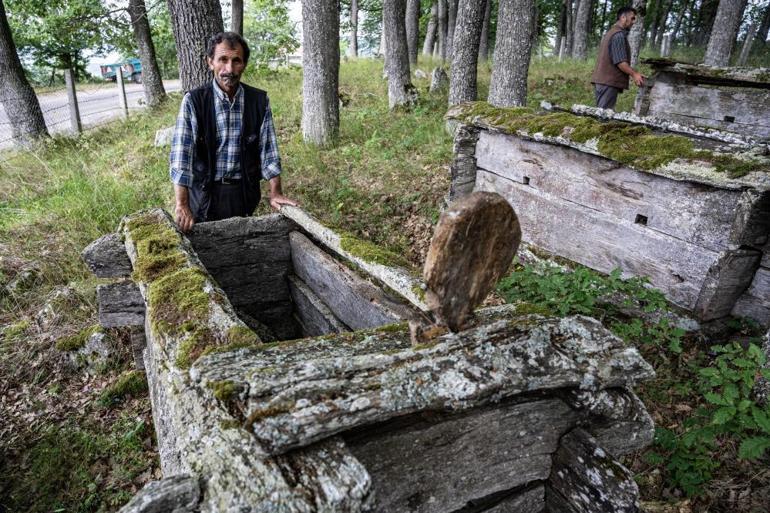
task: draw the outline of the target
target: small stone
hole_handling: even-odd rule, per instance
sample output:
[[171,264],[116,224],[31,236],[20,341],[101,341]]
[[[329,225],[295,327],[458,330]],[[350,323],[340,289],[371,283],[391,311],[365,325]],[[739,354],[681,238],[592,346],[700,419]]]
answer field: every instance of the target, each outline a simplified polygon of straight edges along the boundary
[[418,68],[414,72],[415,78],[420,79],[427,79],[428,77],[427,73],[422,70]]
[[83,347],[75,351],[68,352],[67,356],[72,367],[79,369],[83,369],[89,374],[95,374],[98,370],[106,365],[112,353],[110,345],[110,339],[104,332],[95,332],[88,337]]
[[164,128],[156,131],[154,145],[157,147],[170,146],[172,140],[175,126]]
[[62,315],[66,309],[68,304],[72,304],[76,301],[77,295],[74,289],[70,287],[59,287],[50,293],[43,307],[39,310],[35,316],[35,322],[41,330],[45,332],[57,324],[60,320]]
[[36,284],[40,276],[40,270],[36,266],[32,265],[22,269],[9,281],[5,287],[5,292],[11,295],[17,295],[28,290]]
[[453,331],[460,330],[471,313],[485,298],[508,269],[521,241],[521,229],[515,211],[501,195],[489,192],[475,192],[451,204],[441,216],[433,236],[422,275],[427,285],[426,302],[437,318]]
[[447,89],[449,85],[449,81],[448,76],[445,70],[441,67],[437,67],[433,69],[431,76],[430,92],[433,93],[442,91]]
[[131,274],[132,267],[127,255],[124,244],[119,235],[115,233],[112,233],[101,237],[90,244],[82,251],[81,256],[84,261],[89,268],[97,277],[106,278],[114,278],[125,277]]

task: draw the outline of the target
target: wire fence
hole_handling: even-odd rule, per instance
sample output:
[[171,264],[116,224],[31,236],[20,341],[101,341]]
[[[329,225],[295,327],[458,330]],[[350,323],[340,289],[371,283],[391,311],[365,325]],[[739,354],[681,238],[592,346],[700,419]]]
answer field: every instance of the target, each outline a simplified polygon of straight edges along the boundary
[[[49,134],[64,134],[77,135],[83,131],[102,126],[109,122],[129,116],[130,111],[141,109],[144,103],[144,95],[143,88],[128,84],[121,88],[121,83],[89,84],[72,84],[72,88],[38,94],[38,100]],[[5,164],[16,157],[13,124],[2,105],[0,105],[0,164]],[[21,101],[21,98],[6,98],[5,102]]]

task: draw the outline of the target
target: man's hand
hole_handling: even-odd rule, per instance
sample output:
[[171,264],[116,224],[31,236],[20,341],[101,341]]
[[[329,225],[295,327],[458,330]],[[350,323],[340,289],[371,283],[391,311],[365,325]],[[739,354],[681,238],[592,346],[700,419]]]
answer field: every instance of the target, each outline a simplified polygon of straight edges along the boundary
[[282,205],[287,205],[298,206],[298,203],[284,196],[282,192],[280,175],[269,180],[270,190],[270,205],[274,210],[279,211]]
[[633,81],[634,81],[637,86],[638,87],[642,87],[644,84],[646,77],[645,77],[641,74],[637,72],[635,72],[632,76]]
[[191,211],[189,207],[188,196],[189,193],[187,188],[179,185],[175,185],[175,196],[176,200],[175,215],[177,225],[182,232],[187,233],[191,229],[195,222]]
[[282,205],[286,205],[297,206],[298,203],[281,194],[276,195],[271,195],[269,201],[271,206],[274,210],[279,211]]

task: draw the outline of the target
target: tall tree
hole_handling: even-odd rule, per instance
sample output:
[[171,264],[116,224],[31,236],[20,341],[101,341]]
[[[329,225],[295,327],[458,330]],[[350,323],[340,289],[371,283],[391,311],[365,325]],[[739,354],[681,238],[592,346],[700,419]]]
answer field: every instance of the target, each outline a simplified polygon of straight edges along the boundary
[[412,66],[416,66],[417,61],[419,38],[420,0],[407,0],[406,9],[406,20],[405,24],[406,28],[406,36],[408,51],[409,61]]
[[231,11],[231,31],[241,35],[243,34],[244,0],[232,0]]
[[179,63],[181,86],[184,91],[189,91],[211,81],[212,77],[205,58],[207,42],[215,34],[223,31],[223,23],[220,4],[218,0],[167,0],[173,29]]
[[683,20],[687,11],[690,0],[683,0],[681,5],[673,28],[671,32],[671,38],[672,44],[676,39],[682,25]]
[[42,112],[36,95],[26,78],[13,40],[4,5],[2,0],[0,0],[0,100],[9,119],[12,130],[12,136],[17,143],[25,145],[38,138],[48,135]]
[[350,57],[358,57],[358,0],[351,0],[350,5],[350,16],[349,20],[350,26],[350,38],[347,52]]
[[408,52],[406,41],[405,17],[406,11],[406,0],[383,0],[383,17],[386,42],[386,68],[388,80],[388,89],[389,105],[391,109],[402,106],[410,107],[416,101],[416,90],[411,82]]
[[702,0],[697,11],[698,13],[697,19],[695,24],[696,30],[694,39],[694,43],[699,46],[707,43],[709,39],[716,17],[718,6],[721,0]]
[[528,71],[532,47],[536,33],[536,13],[535,0],[500,0],[498,16],[498,23],[494,54],[494,66],[491,79],[489,97],[489,103],[499,107],[522,106],[526,104]]
[[339,98],[338,94],[340,53],[339,48],[339,17],[337,0],[303,0],[302,5],[303,39],[303,101],[302,126],[304,141],[318,145],[327,146],[336,142],[339,131]]
[[637,12],[637,21],[631,29],[629,33],[628,40],[631,51],[631,66],[635,68],[638,64],[644,30],[644,19],[646,15],[645,0],[633,0],[632,6]]
[[561,0],[561,6],[559,16],[558,16],[556,29],[557,29],[553,51],[554,55],[559,55],[562,46],[562,42],[566,36],[567,8],[567,0]]
[[757,42],[761,45],[765,45],[767,40],[769,29],[770,31],[770,2],[765,6],[765,7],[757,33]]
[[459,0],[447,0],[448,11],[447,22],[447,36],[446,59],[451,62],[452,60],[453,43],[457,19],[458,4]]
[[490,29],[492,5],[493,0],[481,0],[485,5],[485,12],[482,24],[482,30],[480,38],[478,55],[478,59],[483,62],[488,60],[489,54],[489,41],[490,35],[489,33]]
[[459,0],[456,31],[453,46],[453,53],[451,69],[449,96],[449,105],[453,105],[468,101],[473,101],[477,99],[477,69],[479,49],[486,2],[482,0]]
[[438,0],[438,38],[439,42],[438,47],[438,55],[440,59],[445,60],[447,56],[448,19],[448,7],[447,0]]
[[433,54],[433,50],[436,42],[438,23],[438,3],[434,0],[431,3],[430,13],[426,30],[426,34],[423,45],[423,55],[430,56]]
[[159,67],[157,62],[155,50],[144,0],[129,0],[128,11],[142,67],[142,82],[147,105],[154,107],[163,102],[166,96]]
[[741,50],[737,64],[739,66],[745,66],[747,62],[756,35],[757,29],[757,25],[752,22],[749,28]]
[[708,43],[704,60],[705,64],[711,66],[728,66],[733,48],[736,34],[739,26],[741,22],[746,3],[741,0],[720,0],[715,20]]
[[572,56],[577,59],[585,59],[587,54],[589,23],[591,8],[591,0],[580,0],[576,15],[574,33],[573,51]]

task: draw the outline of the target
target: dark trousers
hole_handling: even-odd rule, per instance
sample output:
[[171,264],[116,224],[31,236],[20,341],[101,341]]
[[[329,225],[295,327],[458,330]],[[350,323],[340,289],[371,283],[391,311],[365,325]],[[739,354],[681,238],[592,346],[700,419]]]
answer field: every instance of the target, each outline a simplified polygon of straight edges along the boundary
[[612,86],[601,84],[594,84],[595,88],[595,94],[597,107],[607,109],[614,109],[616,104],[618,95],[622,90]]
[[248,212],[243,192],[243,187],[240,181],[234,183],[224,184],[220,182],[213,182],[210,191],[210,204],[206,218],[206,221],[214,221],[234,217],[242,217],[251,215],[252,212]]

